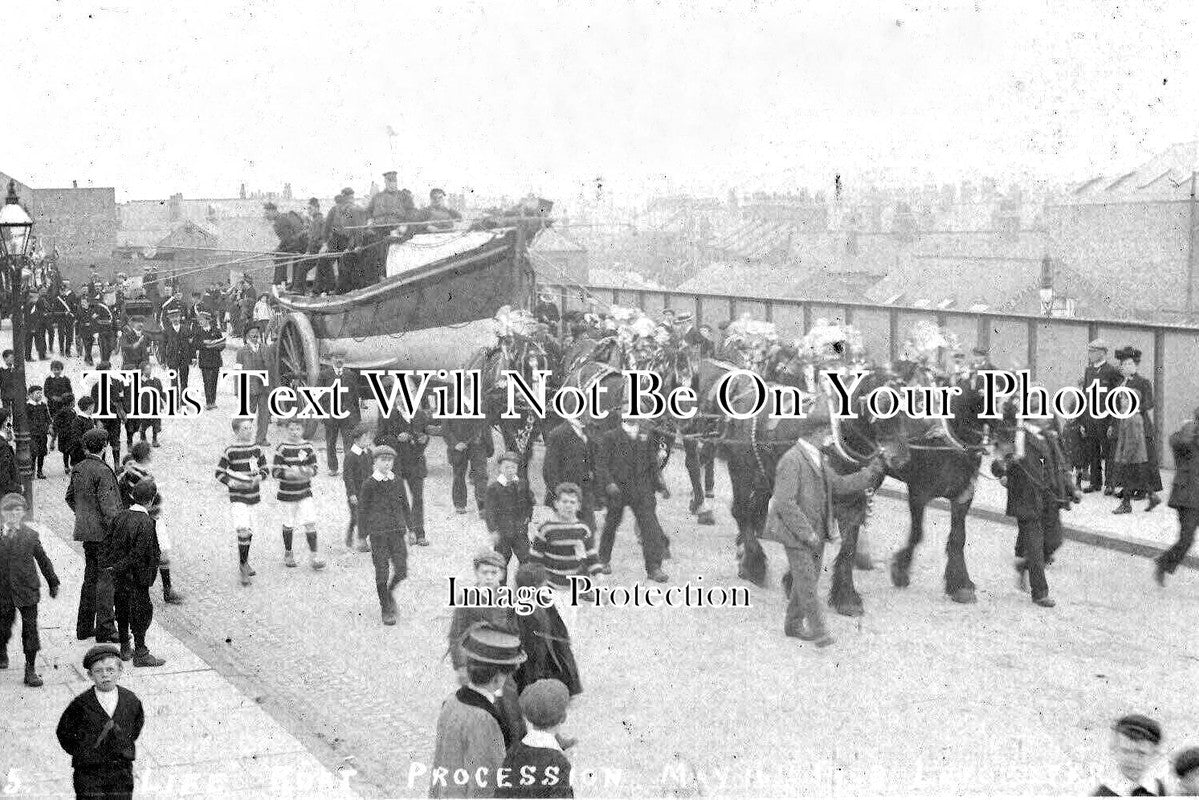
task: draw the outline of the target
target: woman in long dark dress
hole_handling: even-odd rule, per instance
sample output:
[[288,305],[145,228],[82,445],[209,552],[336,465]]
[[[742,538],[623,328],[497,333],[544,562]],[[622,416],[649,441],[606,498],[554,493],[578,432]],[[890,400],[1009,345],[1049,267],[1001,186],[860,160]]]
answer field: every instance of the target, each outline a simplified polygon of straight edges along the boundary
[[[1142,354],[1140,350],[1129,345],[1117,351],[1115,355],[1124,379],[1120,385],[1134,392],[1140,401],[1138,411],[1126,419],[1113,420],[1116,439],[1113,458],[1117,473],[1115,483],[1121,486],[1120,505],[1112,512],[1118,514],[1131,513],[1131,499],[1144,495],[1149,499],[1145,511],[1150,511],[1162,502],[1156,493],[1163,489],[1157,455],[1155,429],[1149,413],[1154,409],[1153,383],[1137,373]],[[1122,405],[1120,397],[1115,401]]]

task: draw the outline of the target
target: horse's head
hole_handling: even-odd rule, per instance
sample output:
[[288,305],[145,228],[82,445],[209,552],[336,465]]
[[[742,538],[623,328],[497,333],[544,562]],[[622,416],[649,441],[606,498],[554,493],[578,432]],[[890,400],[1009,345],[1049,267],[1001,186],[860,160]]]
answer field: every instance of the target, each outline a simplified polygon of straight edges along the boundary
[[[839,419],[834,415],[832,420],[834,445],[839,455],[852,462],[865,462],[882,452],[890,467],[901,468],[910,460],[909,435],[909,418],[901,412],[885,418],[872,413],[866,400],[875,390],[887,386],[898,391],[903,384],[897,377],[885,370],[870,367],[850,398],[850,410],[856,418]],[[847,378],[843,385],[851,385]]]

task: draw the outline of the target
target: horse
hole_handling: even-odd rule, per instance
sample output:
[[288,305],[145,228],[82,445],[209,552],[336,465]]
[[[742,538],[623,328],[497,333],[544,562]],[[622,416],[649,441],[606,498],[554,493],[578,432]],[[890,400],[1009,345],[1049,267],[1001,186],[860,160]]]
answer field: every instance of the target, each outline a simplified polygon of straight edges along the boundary
[[[736,544],[739,576],[759,585],[765,585],[766,557],[759,541],[772,495],[778,461],[798,440],[798,420],[772,416],[769,404],[747,419],[728,419],[716,453],[725,461],[733,491],[732,513],[738,525]],[[840,458],[832,464],[840,472],[856,471],[885,446],[891,453],[895,463],[903,463],[907,457],[907,434],[902,418],[872,419],[862,417],[849,423],[836,421],[833,435],[821,451]],[[863,495],[833,506],[838,523],[845,522],[841,549],[838,553],[830,601],[842,613],[861,614],[861,601],[852,585],[852,568],[856,554],[857,536],[865,516],[864,509],[869,496]],[[746,374],[730,378],[731,409],[748,415],[756,401],[756,382]],[[860,386],[868,391],[891,381],[892,377],[883,370],[874,369],[867,372]],[[862,450],[853,455],[843,445],[850,435],[855,436]],[[806,401],[827,402],[827,396],[806,394]],[[850,512],[859,506],[863,509],[855,518]],[[720,368],[720,361],[711,365]]]
[[[553,373],[550,357],[544,346],[534,338],[518,334],[512,334],[502,338],[497,346],[476,351],[466,368],[477,373],[481,382],[480,392],[488,424],[500,431],[506,450],[517,453],[520,478],[528,480],[528,466],[537,432],[543,421],[520,390],[509,386],[518,374],[536,397],[539,392],[541,382],[546,381],[545,392],[548,399],[550,388],[545,373]],[[512,410],[517,416],[511,419],[504,416],[508,409],[510,393],[512,397]]]
[[983,405],[981,393],[968,380],[957,382],[963,392],[949,401],[950,420],[937,420],[930,429],[938,435],[910,443],[911,456],[905,465],[888,467],[887,475],[906,484],[911,522],[907,544],[892,556],[890,575],[894,587],[905,588],[910,585],[910,570],[915,551],[923,539],[924,512],[929,502],[936,498],[946,498],[950,504],[951,525],[946,547],[946,564],[943,578],[945,593],[958,603],[976,603],[976,587],[970,578],[964,555],[966,536],[965,520],[971,505],[983,456],[988,451],[988,427],[980,417]]

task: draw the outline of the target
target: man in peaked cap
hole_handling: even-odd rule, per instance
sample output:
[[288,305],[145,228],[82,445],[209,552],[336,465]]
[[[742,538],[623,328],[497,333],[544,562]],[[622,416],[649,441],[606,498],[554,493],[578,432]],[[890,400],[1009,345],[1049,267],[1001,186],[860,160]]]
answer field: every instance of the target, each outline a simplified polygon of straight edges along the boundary
[[[1109,467],[1108,486],[1104,488],[1104,462],[1110,458],[1111,445],[1108,434],[1111,423],[1111,418],[1102,418],[1095,413],[1096,409],[1087,408],[1080,419],[1082,427],[1082,443],[1084,460],[1090,476],[1089,484],[1083,492],[1103,491],[1107,494],[1113,494]],[[1103,397],[1123,380],[1120,370],[1108,360],[1109,346],[1103,339],[1095,339],[1088,344],[1088,362],[1079,385],[1084,391],[1093,384],[1097,383]]]
[[[434,798],[495,796],[499,772],[509,747],[523,737],[525,732],[514,730],[513,720],[503,705],[502,695],[512,686],[509,680],[511,674],[526,658],[517,635],[482,621],[468,629],[460,644],[467,660],[467,682],[444,701],[438,720],[430,795]],[[455,783],[455,771],[464,770],[468,773],[466,783]]]

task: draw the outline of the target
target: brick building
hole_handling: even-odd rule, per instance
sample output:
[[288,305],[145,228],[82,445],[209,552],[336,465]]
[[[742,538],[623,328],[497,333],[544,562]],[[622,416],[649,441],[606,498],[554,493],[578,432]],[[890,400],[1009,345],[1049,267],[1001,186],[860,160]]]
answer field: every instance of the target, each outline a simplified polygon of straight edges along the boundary
[[6,192],[9,180],[13,180],[19,197],[34,221],[34,234],[48,255],[58,250],[60,268],[66,277],[78,278],[85,276],[91,263],[108,264],[116,243],[118,221],[115,189],[110,187],[35,188],[1,172],[2,187]]

